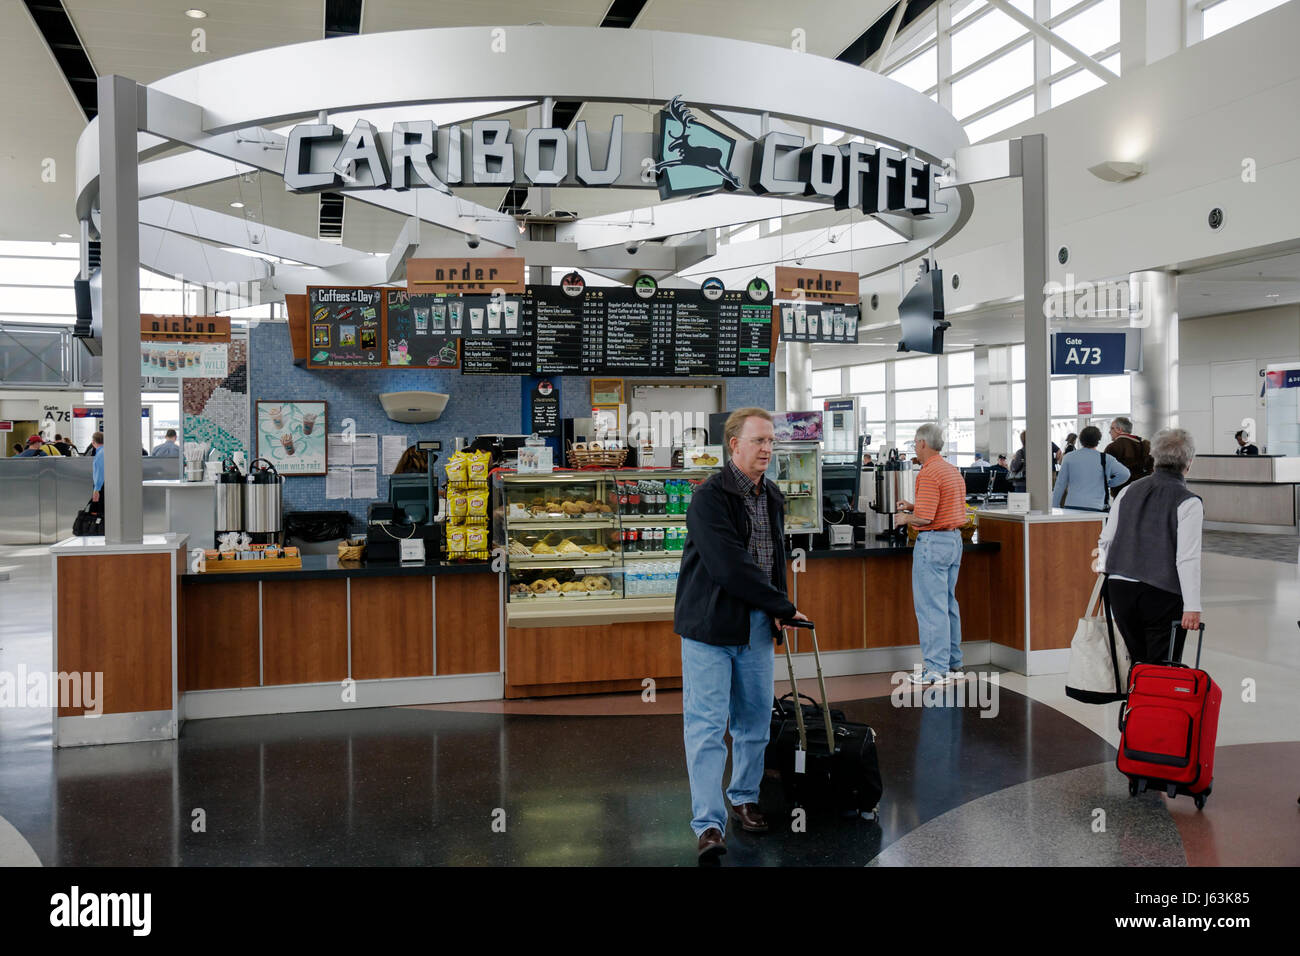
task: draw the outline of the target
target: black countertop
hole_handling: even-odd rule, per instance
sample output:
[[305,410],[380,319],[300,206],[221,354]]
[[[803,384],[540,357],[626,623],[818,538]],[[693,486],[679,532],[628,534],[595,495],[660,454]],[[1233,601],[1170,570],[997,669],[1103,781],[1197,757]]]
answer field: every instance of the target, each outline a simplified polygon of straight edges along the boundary
[[215,574],[205,573],[201,574],[187,573],[182,576],[185,581],[283,581],[362,577],[380,577],[429,576],[472,573],[488,573],[491,569],[490,562],[449,562],[407,563],[368,561],[340,563],[337,555],[321,554],[303,554],[301,569],[233,572]]
[[[896,543],[892,541],[871,539],[865,544],[845,545],[809,550],[806,556],[811,559],[856,557],[869,558],[896,555],[910,555],[914,550],[914,546],[906,542]],[[1000,544],[996,542],[965,542],[963,546],[963,553],[992,553],[1000,550]]]

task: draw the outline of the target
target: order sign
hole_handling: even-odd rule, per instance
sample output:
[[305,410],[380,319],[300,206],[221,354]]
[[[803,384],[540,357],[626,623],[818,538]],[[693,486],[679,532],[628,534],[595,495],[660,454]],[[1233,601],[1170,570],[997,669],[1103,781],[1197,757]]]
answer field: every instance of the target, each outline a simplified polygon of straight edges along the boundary
[[1053,335],[1052,374],[1121,374],[1125,371],[1126,333],[1108,333],[1057,332]]

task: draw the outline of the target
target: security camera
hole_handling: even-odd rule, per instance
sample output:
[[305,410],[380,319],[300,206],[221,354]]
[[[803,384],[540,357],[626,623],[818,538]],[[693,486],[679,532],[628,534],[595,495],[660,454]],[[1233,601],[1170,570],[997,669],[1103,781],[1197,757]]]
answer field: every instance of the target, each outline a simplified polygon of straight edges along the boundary
[[481,240],[480,236],[476,233],[466,234],[465,240],[467,245],[470,249],[475,249],[479,247]]
[[629,240],[624,247],[628,255],[635,255],[638,251],[640,247],[640,242],[636,240]]

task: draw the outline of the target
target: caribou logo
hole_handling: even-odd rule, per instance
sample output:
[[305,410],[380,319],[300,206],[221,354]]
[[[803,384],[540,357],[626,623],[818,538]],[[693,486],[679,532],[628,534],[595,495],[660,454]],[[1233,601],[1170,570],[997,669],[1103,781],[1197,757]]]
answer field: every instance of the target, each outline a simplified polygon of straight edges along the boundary
[[741,181],[728,169],[736,141],[698,122],[679,96],[675,96],[659,114],[657,144],[657,162],[653,168],[659,184],[659,196],[664,200],[677,196],[711,192],[721,188],[732,190],[741,189]]

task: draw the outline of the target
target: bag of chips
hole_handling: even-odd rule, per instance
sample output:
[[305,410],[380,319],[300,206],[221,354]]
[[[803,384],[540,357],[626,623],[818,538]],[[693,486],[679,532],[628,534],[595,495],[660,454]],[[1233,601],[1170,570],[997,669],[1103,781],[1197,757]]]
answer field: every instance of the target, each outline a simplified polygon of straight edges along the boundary
[[476,517],[486,517],[488,497],[486,492],[480,491],[475,491],[468,494],[467,499],[467,512],[469,516]]
[[465,529],[466,533],[466,551],[485,551],[488,547],[488,529],[484,526],[470,526]]
[[466,481],[466,461],[463,452],[455,452],[448,460],[445,465],[446,478],[449,483],[458,482]]
[[487,481],[489,477],[491,464],[491,452],[482,451],[467,453],[467,479],[471,481]]
[[464,518],[469,514],[468,509],[469,495],[464,492],[451,491],[448,496],[448,500],[449,514],[454,518]]
[[467,549],[467,530],[461,526],[449,526],[447,530],[447,549],[449,554],[460,552],[464,553]]

